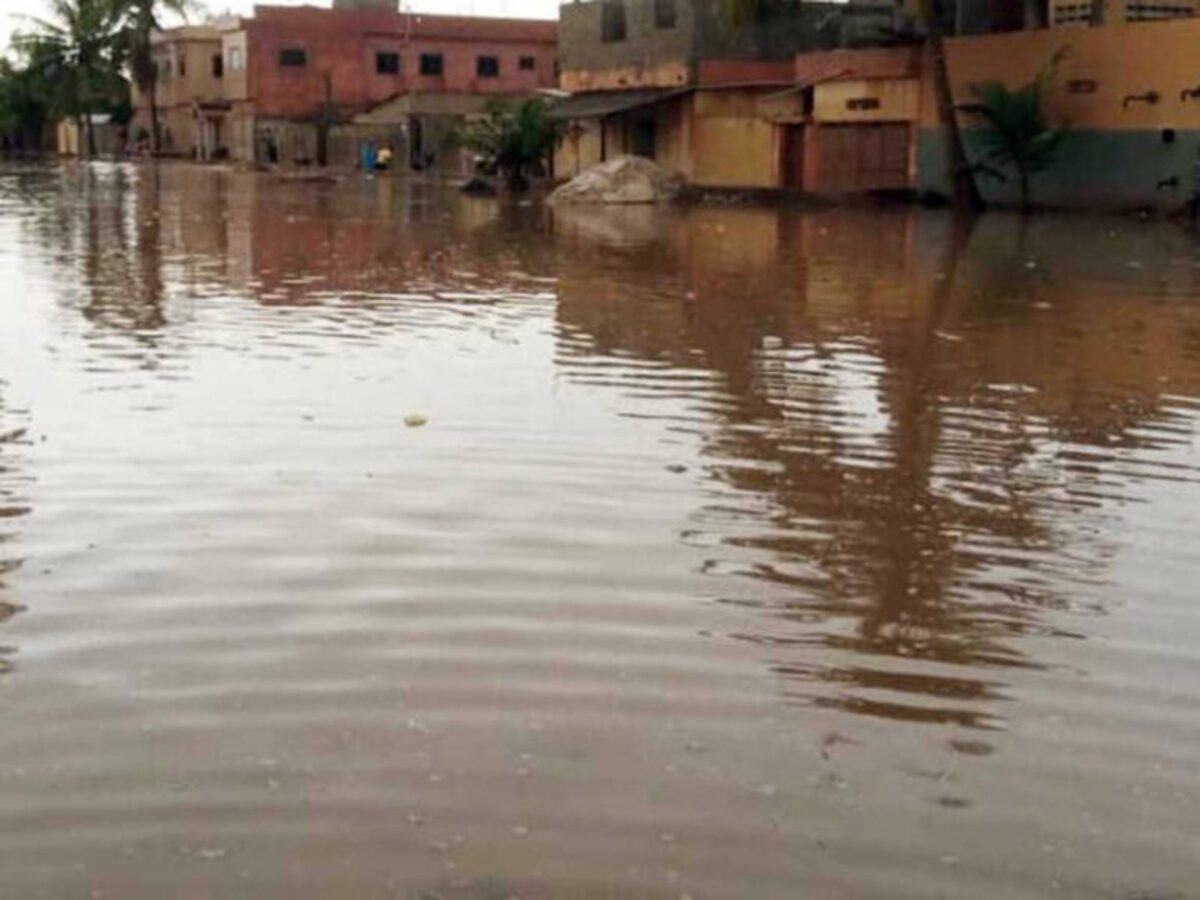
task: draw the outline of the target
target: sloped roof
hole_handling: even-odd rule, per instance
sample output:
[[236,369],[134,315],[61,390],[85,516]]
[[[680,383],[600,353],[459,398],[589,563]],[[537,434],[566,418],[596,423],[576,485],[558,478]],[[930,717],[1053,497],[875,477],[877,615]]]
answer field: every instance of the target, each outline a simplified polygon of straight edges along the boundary
[[692,88],[656,88],[619,91],[598,91],[575,94],[555,104],[550,113],[550,117],[561,120],[601,118],[637,108],[652,105],[675,96],[689,93]]

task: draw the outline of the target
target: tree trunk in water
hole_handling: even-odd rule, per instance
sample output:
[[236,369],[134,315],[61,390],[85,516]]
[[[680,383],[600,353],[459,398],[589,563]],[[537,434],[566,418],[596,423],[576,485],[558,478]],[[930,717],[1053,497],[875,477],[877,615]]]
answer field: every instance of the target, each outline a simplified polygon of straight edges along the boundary
[[1022,213],[1027,213],[1031,210],[1030,191],[1030,177],[1027,171],[1023,170],[1019,172]]
[[984,203],[969,166],[958,122],[946,57],[941,25],[934,16],[929,23],[929,44],[939,116],[947,146],[947,155],[951,173],[954,206],[957,210],[974,213],[984,210]]
[[149,82],[147,95],[151,127],[150,132],[151,155],[157,157],[160,152],[160,130],[156,91],[157,78],[152,76]]
[[85,114],[84,120],[86,132],[87,153],[88,159],[94,159],[97,155],[94,124],[92,118],[92,114]]

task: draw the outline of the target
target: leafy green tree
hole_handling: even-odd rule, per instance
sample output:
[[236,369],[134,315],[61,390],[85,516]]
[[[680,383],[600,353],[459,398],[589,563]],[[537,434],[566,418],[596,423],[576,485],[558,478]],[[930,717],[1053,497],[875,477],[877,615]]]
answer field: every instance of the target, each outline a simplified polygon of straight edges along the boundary
[[483,157],[483,168],[502,174],[510,190],[524,190],[528,188],[530,176],[543,167],[563,133],[563,124],[549,117],[547,104],[542,100],[534,98],[517,103],[503,100],[494,100],[489,103],[483,118],[467,125],[462,134],[463,145]]
[[961,109],[985,121],[989,127],[980,134],[985,146],[980,170],[1002,178],[1004,169],[1014,170],[1018,179],[1022,210],[1027,212],[1031,207],[1031,177],[1050,166],[1057,155],[1066,132],[1065,128],[1051,125],[1044,107],[1044,93],[1062,54],[1058,54],[1029,82],[1013,90],[994,80],[970,85],[975,101],[962,105]]
[[0,59],[0,136],[5,150],[36,151],[43,149],[46,128],[52,114],[52,86],[36,69],[20,62],[16,63],[8,59]]
[[14,37],[13,46],[30,57],[32,65],[40,67],[42,76],[54,85],[52,92],[56,112],[76,119],[86,140],[88,156],[97,154],[92,114],[110,107],[121,82],[119,73],[123,63],[121,33],[122,11],[115,0],[49,0],[50,18],[30,18],[31,30]]

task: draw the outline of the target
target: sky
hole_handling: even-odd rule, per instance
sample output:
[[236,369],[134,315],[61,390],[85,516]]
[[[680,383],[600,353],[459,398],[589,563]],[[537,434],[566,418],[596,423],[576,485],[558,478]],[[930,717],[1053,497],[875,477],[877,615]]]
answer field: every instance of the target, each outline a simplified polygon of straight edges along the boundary
[[[557,18],[558,0],[408,0],[405,6],[419,12],[454,14],[514,16],[536,18]],[[7,46],[11,32],[22,27],[22,17],[40,17],[46,14],[47,5],[45,0],[0,0],[0,46]],[[211,13],[231,12],[235,14],[249,15],[255,0],[204,0],[201,7]],[[329,6],[332,0],[285,0],[262,0],[280,5],[306,5]],[[203,16],[191,16],[195,21]]]

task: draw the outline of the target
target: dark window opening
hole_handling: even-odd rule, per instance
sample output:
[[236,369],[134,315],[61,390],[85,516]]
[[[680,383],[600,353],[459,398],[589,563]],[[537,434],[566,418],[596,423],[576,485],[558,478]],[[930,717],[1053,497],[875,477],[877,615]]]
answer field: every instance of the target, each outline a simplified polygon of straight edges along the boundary
[[676,0],[655,0],[655,26],[660,29],[672,29],[676,27],[677,13]]
[[481,78],[498,78],[500,69],[498,58],[493,56],[479,56],[477,59],[477,76]]
[[626,10],[623,2],[616,2],[610,0],[602,5],[602,42],[609,43],[622,42],[626,40],[627,32]]
[[306,50],[299,48],[286,48],[279,51],[279,63],[280,67],[289,67],[301,68],[307,66],[307,54]]
[[186,74],[186,58],[182,56],[179,60],[178,66],[179,76],[183,78]]
[[536,69],[536,61],[535,57],[529,56],[521,56],[519,62],[519,69],[522,71],[532,71]]
[[400,71],[400,58],[398,53],[392,52],[378,52],[376,55],[376,73],[382,75],[397,75]]
[[846,101],[846,108],[849,110],[875,110],[880,108],[881,104],[879,98],[853,98]]
[[224,57],[220,54],[214,54],[211,61],[212,69],[212,77],[218,79],[223,78],[224,70]]
[[420,74],[423,76],[442,76],[444,68],[443,57],[441,54],[422,54],[420,58]]

